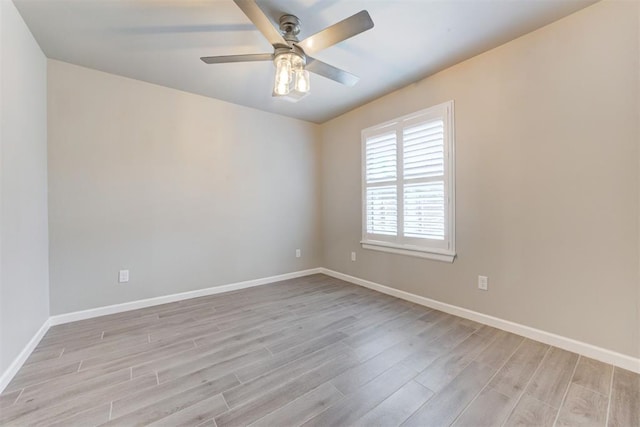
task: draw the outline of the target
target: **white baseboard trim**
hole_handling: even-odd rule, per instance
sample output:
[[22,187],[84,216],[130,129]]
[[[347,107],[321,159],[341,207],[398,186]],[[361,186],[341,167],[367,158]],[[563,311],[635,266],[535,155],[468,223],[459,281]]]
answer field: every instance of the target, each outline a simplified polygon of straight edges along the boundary
[[106,306],[85,310],[51,316],[50,321],[51,326],[112,314],[179,301],[233,291],[301,277],[321,273],[321,268],[314,268],[300,271],[262,278],[202,289],[140,300]]
[[180,293],[129,302],[52,316],[47,319],[42,326],[7,369],[0,377],[0,394],[5,389],[39,343],[51,326],[112,314],[189,299],[233,291],[272,283],[320,273],[320,268],[310,269],[257,279]]
[[569,351],[638,373],[640,373],[640,359],[586,343],[552,333],[527,326],[478,312],[424,297],[335,271],[325,268],[321,268],[321,273],[392,296],[431,308],[494,327]]
[[26,361],[50,327],[50,320],[48,317],[44,323],[10,365],[0,377],[0,392],[1,394]]

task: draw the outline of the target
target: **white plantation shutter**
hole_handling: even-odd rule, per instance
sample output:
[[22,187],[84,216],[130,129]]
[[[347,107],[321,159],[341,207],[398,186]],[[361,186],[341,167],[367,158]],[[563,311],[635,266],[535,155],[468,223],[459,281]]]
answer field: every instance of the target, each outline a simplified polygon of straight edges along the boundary
[[455,255],[454,247],[453,176],[453,103],[449,102],[363,131],[363,247],[451,261]]
[[444,175],[444,124],[442,120],[436,120],[403,129],[403,149],[404,179],[421,178]]
[[445,218],[444,185],[444,181],[437,181],[428,183],[408,184],[404,186],[404,235],[408,237],[443,240],[445,237]]
[[366,225],[367,233],[393,236],[397,236],[398,211],[396,178],[397,180],[397,143],[395,131],[374,136],[365,140],[365,179],[367,184],[366,197]]
[[395,185],[393,186],[383,186],[367,188],[367,232],[373,234],[379,234],[393,236],[397,236],[397,190]]
[[445,169],[444,160],[444,123],[442,119],[438,119],[403,128],[403,166],[405,183],[403,196],[404,200],[404,235],[408,237],[429,239],[444,240],[445,236],[445,208],[444,173]]
[[395,180],[397,176],[397,162],[396,133],[392,132],[367,139],[366,144],[366,180],[368,184],[386,181]]

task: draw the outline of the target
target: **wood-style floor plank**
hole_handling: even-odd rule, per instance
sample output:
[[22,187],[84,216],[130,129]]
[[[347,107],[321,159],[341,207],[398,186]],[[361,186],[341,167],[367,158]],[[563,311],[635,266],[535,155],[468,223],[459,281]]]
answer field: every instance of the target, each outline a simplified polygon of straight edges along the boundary
[[108,403],[103,405],[97,406],[86,410],[80,409],[71,416],[66,418],[57,419],[47,423],[46,425],[52,427],[86,426],[94,426],[103,424],[109,421],[110,406]]
[[458,323],[455,317],[449,317],[434,325],[428,330],[421,333],[417,336],[424,344],[420,351],[413,352],[411,355],[404,359],[402,363],[406,366],[418,372],[422,372],[425,369],[439,357],[461,342],[473,333],[473,329]]
[[125,399],[130,395],[141,390],[148,390],[157,384],[155,376],[146,376],[108,386],[94,389],[89,393],[83,394],[71,400],[64,401],[60,404],[41,406],[33,406],[29,403],[15,404],[11,411],[4,411],[0,416],[0,424],[8,423],[18,425],[46,425],[75,416],[95,406],[100,406],[105,402],[111,402],[117,399]]
[[452,381],[418,410],[405,422],[402,425],[407,427],[412,426],[416,427],[450,425],[482,389],[494,373],[495,369],[474,361],[468,366]]
[[578,355],[566,351],[558,348],[551,348],[545,359],[543,360],[541,368],[534,376],[526,392],[536,399],[558,409],[561,404],[569,383],[573,375],[576,364],[578,360]]
[[389,348],[378,355],[366,361],[355,366],[339,375],[331,381],[333,385],[345,395],[350,394],[388,369],[398,363],[405,357],[414,351],[415,347],[414,342],[409,342]]
[[148,426],[159,427],[194,426],[198,426],[206,422],[214,423],[213,418],[229,409],[220,393],[212,397],[202,400],[195,404],[152,423]]
[[331,380],[334,376],[339,374],[357,363],[357,359],[352,356],[341,356],[326,363],[288,383],[286,383],[276,389],[268,390],[258,398],[244,405],[234,408],[218,417],[214,418],[216,423],[219,427],[234,425],[245,425],[250,424],[279,408],[291,402],[300,396]]
[[608,400],[607,396],[598,393],[572,382],[569,388],[566,398],[555,425],[559,427],[578,426],[592,427],[603,426],[606,420],[607,406]]
[[613,373],[613,366],[585,357],[580,357],[580,358],[573,377],[572,382],[583,387],[606,396],[608,396],[610,392],[611,377]]
[[549,346],[532,340],[525,339],[522,344],[491,381],[488,385],[498,392],[509,397],[518,398],[527,385],[549,349]]
[[163,383],[149,389],[142,389],[128,396],[112,400],[112,417],[116,418],[124,415],[152,405],[156,402],[169,399],[176,394],[189,390],[202,385],[211,385],[220,390],[217,394],[225,390],[239,385],[239,382],[233,374],[229,373],[224,374],[220,373],[209,375],[206,369],[186,376],[174,381]]
[[52,327],[0,397],[0,426],[60,426],[130,425],[224,427],[229,426],[391,426],[596,425],[614,427],[640,427],[640,375],[484,325],[398,299],[322,275],[314,275],[258,287],[155,306]]
[[614,370],[611,394],[610,411],[608,417],[608,427],[640,426],[640,375],[617,367]]
[[334,386],[329,383],[324,384],[274,411],[250,425],[252,427],[294,426],[295,425],[300,425],[317,415],[328,407],[342,399],[343,395]]
[[205,382],[195,387],[178,393],[174,393],[170,396],[163,399],[157,399],[152,403],[115,418],[112,411],[112,420],[106,425],[147,425],[151,423],[173,415],[191,406],[220,394],[224,390],[238,383],[233,375],[228,375],[217,380]]
[[397,426],[401,424],[414,412],[433,396],[434,392],[414,381],[410,381],[362,417],[352,424],[355,426],[362,427],[378,427]]
[[456,420],[453,425],[457,427],[483,427],[500,426],[508,417],[513,407],[514,399],[506,396],[492,388],[488,387],[483,390],[467,408]]
[[259,397],[267,390],[276,388],[282,384],[293,380],[320,365],[328,361],[343,355],[349,354],[350,351],[344,346],[339,346],[327,347],[304,358],[298,359],[275,370],[223,392],[224,398],[230,408],[234,408]]
[[525,426],[538,427],[550,427],[554,425],[555,420],[558,410],[547,404],[525,393],[517,404],[510,416],[504,425],[506,427]]
[[8,392],[4,393],[0,395],[0,410],[13,405],[21,394],[23,390],[14,390],[16,391]]
[[462,371],[467,366],[492,342],[492,337],[485,337],[474,334],[472,334],[457,346],[450,351],[441,356],[424,370],[415,380],[434,392],[439,391]]
[[417,373],[402,365],[396,365],[359,389],[358,392],[345,397],[343,400],[331,406],[310,420],[302,425],[306,427],[314,427],[350,425],[359,418],[375,407],[413,378]]

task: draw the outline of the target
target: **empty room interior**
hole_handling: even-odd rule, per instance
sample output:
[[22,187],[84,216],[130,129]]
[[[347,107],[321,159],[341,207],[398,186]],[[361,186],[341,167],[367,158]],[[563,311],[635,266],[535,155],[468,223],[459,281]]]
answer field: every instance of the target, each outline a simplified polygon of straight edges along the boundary
[[419,426],[575,426],[640,427],[640,0],[0,0],[0,426]]

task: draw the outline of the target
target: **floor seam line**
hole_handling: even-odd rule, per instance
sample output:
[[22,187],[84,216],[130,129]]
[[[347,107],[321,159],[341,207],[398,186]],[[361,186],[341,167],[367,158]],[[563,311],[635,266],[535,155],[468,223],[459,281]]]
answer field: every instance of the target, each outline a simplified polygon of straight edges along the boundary
[[616,367],[613,367],[611,373],[611,378],[609,382],[609,391],[607,409],[605,419],[605,426],[609,426],[609,421],[611,408],[611,404],[613,392],[613,383],[615,372]]
[[569,390],[570,389],[578,366],[581,360],[582,355],[578,355],[578,358],[573,369],[570,379],[567,385],[562,399],[558,407],[555,419],[553,425],[553,427],[555,427],[559,418],[567,397]]
[[15,405],[18,401],[22,395],[26,387],[22,388],[20,392],[16,398],[13,402],[12,405]]

